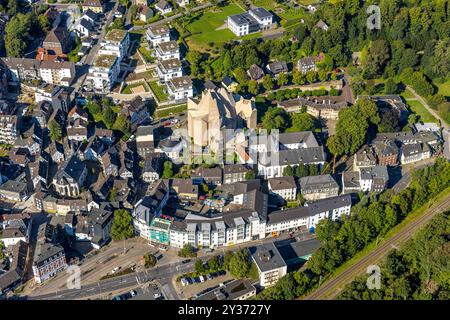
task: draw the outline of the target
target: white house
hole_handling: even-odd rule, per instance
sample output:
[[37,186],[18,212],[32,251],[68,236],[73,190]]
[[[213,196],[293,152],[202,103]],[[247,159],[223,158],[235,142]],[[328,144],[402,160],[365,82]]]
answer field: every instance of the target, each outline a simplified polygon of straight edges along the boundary
[[74,29],[77,33],[79,37],[83,38],[85,37],[89,37],[94,29],[92,24],[90,21],[83,18],[82,18],[75,24]]
[[119,58],[119,62],[123,60],[127,53],[130,43],[129,33],[125,30],[117,29],[113,29],[107,33],[104,39],[100,45],[100,48],[98,52],[99,55],[114,55]]
[[271,28],[273,24],[273,15],[264,8],[255,8],[246,12],[229,16],[227,19],[227,26],[235,35],[239,36],[243,36],[252,33]]
[[180,54],[179,47],[176,41],[168,41],[170,42],[166,42],[158,43],[156,46],[156,56],[159,60],[180,59]]
[[179,59],[168,59],[170,60],[166,60],[158,61],[156,69],[160,80],[166,82],[173,78],[181,77],[182,75],[182,70],[181,63]]
[[187,76],[183,76],[181,77],[173,78],[168,81],[167,86],[168,93],[171,98],[175,100],[183,100],[193,96],[193,89],[192,80]]
[[119,58],[115,55],[97,55],[93,65],[89,68],[89,72],[87,80],[96,91],[105,92],[110,92],[114,85],[120,72],[120,65]]
[[168,26],[166,25],[160,25],[156,26],[151,26],[147,29],[146,34],[147,39],[151,44],[151,45],[155,47],[158,43],[169,42],[170,40],[170,30]]
[[283,199],[289,201],[295,200],[297,195],[297,186],[294,178],[289,176],[285,177],[277,177],[268,179],[268,185],[270,193],[277,195]]
[[267,287],[275,285],[280,278],[287,274],[287,265],[276,247],[273,242],[269,242],[258,246],[251,247],[248,249],[251,256],[257,267],[260,281],[260,285],[263,287]]
[[162,15],[165,15],[173,11],[173,7],[171,3],[165,0],[161,0],[155,5],[155,9],[159,11]]

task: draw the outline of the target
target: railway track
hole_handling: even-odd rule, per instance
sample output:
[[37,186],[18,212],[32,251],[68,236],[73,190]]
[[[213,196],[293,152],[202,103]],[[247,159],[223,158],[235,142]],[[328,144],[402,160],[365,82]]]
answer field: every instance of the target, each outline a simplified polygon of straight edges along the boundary
[[408,224],[401,230],[381,245],[355,263],[340,274],[327,282],[317,289],[316,291],[304,298],[304,300],[330,300],[336,297],[340,292],[342,287],[354,279],[354,277],[363,272],[367,266],[375,263],[385,256],[389,251],[411,237],[418,229],[426,224],[437,214],[445,211],[450,208],[450,196],[448,196],[438,204],[430,206],[426,212],[413,221]]

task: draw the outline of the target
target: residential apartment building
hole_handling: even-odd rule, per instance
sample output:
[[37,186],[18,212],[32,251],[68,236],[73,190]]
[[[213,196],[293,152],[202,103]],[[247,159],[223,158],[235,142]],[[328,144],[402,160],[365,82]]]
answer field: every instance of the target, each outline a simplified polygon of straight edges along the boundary
[[8,114],[1,114],[0,112],[0,142],[13,145],[16,140],[17,140],[18,136],[18,119],[16,115]]
[[269,287],[275,285],[280,278],[287,274],[287,266],[281,255],[276,247],[273,242],[269,242],[258,246],[253,246],[248,249],[251,257],[257,267],[259,276],[260,285],[263,287]]
[[182,70],[181,63],[179,59],[168,59],[170,60],[166,60],[158,61],[157,64],[156,70],[160,80],[166,82],[173,78],[182,77]]
[[97,55],[93,64],[89,69],[89,73],[87,79],[88,83],[97,91],[104,92],[110,92],[114,86],[115,83],[120,72],[120,62],[118,56],[114,55]]
[[412,144],[407,144],[401,147],[400,150],[400,161],[402,164],[406,164],[428,159],[431,157],[431,151],[429,146],[425,143],[416,143]]
[[191,78],[187,76],[181,76],[183,77],[179,77],[171,78],[167,83],[167,91],[170,97],[174,100],[178,101],[182,100],[186,100],[188,98],[193,97],[193,86]]
[[155,47],[160,43],[169,42],[170,40],[170,30],[168,26],[166,25],[159,25],[157,26],[151,26],[147,29],[146,34],[147,39],[152,46]]
[[328,174],[329,175],[309,176],[300,178],[300,189],[301,193],[306,200],[312,201],[337,196],[339,193],[339,186],[332,176]]
[[229,165],[224,165],[223,170],[223,183],[225,184],[229,184],[241,181],[245,181],[246,179],[246,174],[252,170],[252,169],[247,166],[243,164],[227,164]]
[[59,245],[55,245],[51,243],[41,243],[43,244],[38,244],[36,249],[33,263],[32,268],[34,276],[35,281],[39,284],[55,276],[59,273],[63,271],[67,268],[66,256],[63,248]]
[[297,187],[295,179],[292,177],[276,177],[268,179],[268,185],[270,193],[279,197],[287,201],[292,201],[296,199],[297,195]]
[[123,60],[126,56],[129,48],[130,43],[130,39],[129,34],[126,30],[116,29],[112,29],[106,34],[104,39],[100,45],[100,48],[97,55],[104,55],[108,56],[113,55],[117,56],[119,58],[119,62]]
[[37,79],[52,84],[66,86],[70,86],[75,76],[75,65],[73,62],[63,61],[43,61],[25,58],[1,58],[3,64],[9,71],[9,77],[11,82],[18,83],[22,81],[31,81]]
[[170,41],[166,42],[162,42],[157,44],[156,47],[156,51],[155,49],[157,59],[159,60],[180,59],[180,54],[179,47],[176,41]]
[[228,27],[234,34],[238,36],[242,36],[246,35],[250,33],[257,32],[261,30],[265,30],[271,28],[273,25],[273,15],[264,8],[255,7],[247,12],[230,16],[228,17],[227,22]]

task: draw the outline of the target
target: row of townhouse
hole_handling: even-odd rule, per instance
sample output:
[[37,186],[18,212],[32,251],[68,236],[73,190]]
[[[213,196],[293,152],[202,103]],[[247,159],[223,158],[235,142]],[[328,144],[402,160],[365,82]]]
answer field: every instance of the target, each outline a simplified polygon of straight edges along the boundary
[[156,70],[159,78],[161,82],[165,83],[167,91],[171,99],[178,101],[184,100],[193,96],[193,87],[191,78],[183,75],[183,73],[179,46],[175,40],[171,38],[170,28],[167,25],[151,26],[147,29],[146,34],[147,39],[150,45],[155,48],[155,54],[157,59]]
[[1,63],[9,72],[9,81],[17,84],[24,81],[40,80],[47,83],[64,86],[68,86],[72,83],[76,73],[75,69],[75,65],[73,62],[63,61],[42,61],[34,59],[24,58],[18,58],[8,57],[6,58],[1,58]]
[[[144,207],[138,206],[134,213],[134,224],[136,233],[152,242],[177,247],[182,247],[187,244],[200,248],[212,248],[230,246],[271,236],[275,236],[284,231],[294,230],[301,227],[313,228],[323,219],[337,220],[343,215],[350,215],[351,199],[350,194],[321,200],[309,203],[304,207],[277,211],[269,214],[264,210],[262,200],[257,196],[260,192],[254,190],[244,195],[244,207],[236,211],[217,214],[212,216],[201,216],[190,212],[183,220],[164,219],[161,215],[161,203],[152,198],[146,200],[150,204]],[[245,203],[254,202],[255,208],[246,207]]]

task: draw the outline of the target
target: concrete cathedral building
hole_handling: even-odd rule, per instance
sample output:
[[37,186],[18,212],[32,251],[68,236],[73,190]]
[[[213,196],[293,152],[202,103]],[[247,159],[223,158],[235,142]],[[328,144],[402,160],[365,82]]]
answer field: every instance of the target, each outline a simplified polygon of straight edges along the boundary
[[255,107],[255,103],[253,99],[249,100],[238,95],[234,95],[223,88],[218,88],[214,89],[206,89],[200,99],[188,98],[188,129],[189,135],[193,140],[194,145],[201,146],[209,146],[211,152],[218,152],[221,141],[221,130],[226,129],[248,128],[255,129],[257,124],[257,111]]

